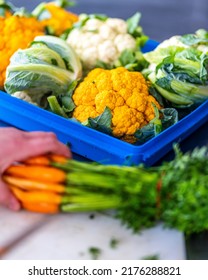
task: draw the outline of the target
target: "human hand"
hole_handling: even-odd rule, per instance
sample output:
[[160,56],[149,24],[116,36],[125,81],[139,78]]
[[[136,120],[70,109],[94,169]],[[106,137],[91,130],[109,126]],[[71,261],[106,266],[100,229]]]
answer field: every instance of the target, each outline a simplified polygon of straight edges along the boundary
[[62,155],[71,158],[71,153],[67,146],[60,142],[58,140],[55,134],[50,132],[27,132],[23,131],[13,128],[0,128],[0,185],[0,204],[1,204],[15,211],[19,210],[21,206],[19,202],[11,192],[6,184],[3,182],[2,177],[3,172],[13,163],[16,161],[22,161],[30,157],[37,156],[42,154],[51,153]]

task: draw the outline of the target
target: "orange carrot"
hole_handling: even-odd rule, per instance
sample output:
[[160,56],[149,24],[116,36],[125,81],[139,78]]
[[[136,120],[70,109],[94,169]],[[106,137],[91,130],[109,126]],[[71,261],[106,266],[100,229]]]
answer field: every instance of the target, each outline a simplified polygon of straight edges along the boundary
[[29,203],[47,203],[56,204],[57,206],[61,204],[62,197],[58,194],[45,191],[25,191],[21,190],[18,188],[11,185],[9,185],[12,191],[18,200],[20,200],[20,202]]
[[32,157],[23,161],[24,164],[29,165],[35,165],[48,166],[50,165],[50,161],[46,155],[39,155],[41,156]]
[[22,207],[26,210],[39,213],[54,214],[59,212],[59,208],[57,204],[45,203],[33,203],[23,202],[22,205]]
[[62,183],[65,182],[66,177],[66,173],[63,171],[59,169],[54,167],[40,166],[30,166],[16,165],[12,165],[6,170],[5,174],[8,174],[17,177],[24,178],[41,181],[46,182],[58,183]]
[[61,163],[66,163],[68,160],[69,159],[65,157],[60,155],[50,154],[52,155],[49,155],[50,160],[54,162]]
[[65,186],[61,184],[57,184],[49,182],[43,182],[25,179],[26,178],[21,178],[5,175],[3,176],[3,180],[7,183],[25,190],[43,190],[59,193],[64,193],[65,191]]

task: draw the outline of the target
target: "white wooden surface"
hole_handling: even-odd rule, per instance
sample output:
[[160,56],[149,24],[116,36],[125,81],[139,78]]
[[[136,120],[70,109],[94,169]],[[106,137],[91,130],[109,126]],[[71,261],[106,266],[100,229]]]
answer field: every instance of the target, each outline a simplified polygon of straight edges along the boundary
[[[94,259],[89,250],[92,247],[98,248],[100,252],[98,259],[105,260],[132,260],[141,259],[147,256],[154,255],[158,255],[159,259],[168,260],[172,259],[177,260],[185,259],[185,247],[183,235],[179,232],[174,230],[164,229],[161,224],[153,228],[144,231],[139,234],[133,234],[132,231],[127,229],[121,225],[119,220],[116,220],[109,215],[93,213],[95,218],[89,218],[92,213],[74,214],[44,215],[22,211],[15,213],[0,207],[0,226],[1,230],[0,239],[0,249],[32,227],[34,229],[6,253],[1,256],[1,259],[8,260],[42,260],[46,259],[51,260],[62,260],[66,259],[77,260],[82,260]],[[117,239],[117,245],[115,249],[110,244],[112,239]]]

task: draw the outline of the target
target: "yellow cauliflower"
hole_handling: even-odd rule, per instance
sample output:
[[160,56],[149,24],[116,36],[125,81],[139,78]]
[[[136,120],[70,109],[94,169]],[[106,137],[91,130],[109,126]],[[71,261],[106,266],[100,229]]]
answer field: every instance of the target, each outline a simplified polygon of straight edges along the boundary
[[97,68],[91,71],[83,81],[79,85],[76,89],[73,95],[73,100],[76,106],[72,116],[81,122],[85,122],[90,117],[94,118],[103,113],[106,107],[110,108],[112,115],[112,132],[115,137],[124,138],[128,138],[127,136],[132,135],[139,129],[151,121],[155,117],[154,108],[152,104],[153,102],[159,110],[161,107],[154,97],[149,94],[148,89],[148,85],[143,75],[139,72],[131,72],[121,66],[119,68],[108,70]]
[[78,15],[75,14],[67,10],[66,11],[66,7],[70,5],[70,1],[66,0],[55,0],[57,1],[47,2],[42,2],[33,10],[32,14],[41,22],[44,27],[49,28],[49,30],[48,30],[51,35],[60,36],[63,32],[72,27],[73,24],[78,21]]

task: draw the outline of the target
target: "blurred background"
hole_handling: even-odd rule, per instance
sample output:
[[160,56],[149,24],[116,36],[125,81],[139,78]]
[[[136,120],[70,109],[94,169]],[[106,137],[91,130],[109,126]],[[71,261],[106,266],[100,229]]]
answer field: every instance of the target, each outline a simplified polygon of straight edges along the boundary
[[[113,17],[118,17],[126,19],[138,11],[142,13],[141,24],[144,31],[150,38],[160,42],[174,35],[181,34],[192,33],[196,31],[197,29],[202,28],[208,29],[208,7],[207,0],[142,0],[75,0],[76,5],[69,10],[78,13],[101,13]],[[12,3],[18,6],[25,6],[28,10],[32,10],[41,1],[31,0],[11,0]]]

